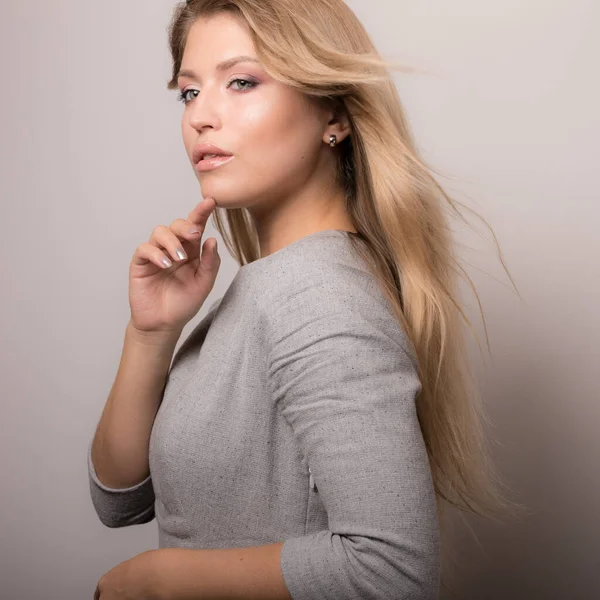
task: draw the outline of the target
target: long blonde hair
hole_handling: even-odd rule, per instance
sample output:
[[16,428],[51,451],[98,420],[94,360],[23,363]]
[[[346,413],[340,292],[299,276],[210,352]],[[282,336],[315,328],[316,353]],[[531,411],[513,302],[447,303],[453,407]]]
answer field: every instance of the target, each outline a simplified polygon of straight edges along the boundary
[[[485,445],[485,425],[489,422],[468,366],[462,317],[478,338],[458,299],[457,275],[465,278],[477,297],[489,350],[485,319],[475,286],[455,255],[448,216],[454,215],[466,222],[457,205],[435,180],[412,139],[403,108],[388,68],[414,73],[410,67],[382,60],[358,18],[342,0],[194,0],[176,5],[168,31],[173,67],[168,89],[175,89],[189,27],[197,18],[228,10],[247,24],[261,64],[273,78],[295,88],[316,101],[346,114],[352,133],[339,144],[337,180],[345,191],[347,211],[359,237],[349,236],[371,268],[394,313],[410,337],[416,351],[422,389],[417,399],[417,412],[428,453],[436,492],[440,523],[444,525],[444,501],[461,511],[492,519],[526,514],[527,508],[509,499],[506,487],[495,472]],[[246,208],[224,209],[216,208],[212,215],[229,251],[242,266],[260,258],[257,234]],[[442,530],[442,561],[449,557]],[[502,265],[511,279],[494,235]]]

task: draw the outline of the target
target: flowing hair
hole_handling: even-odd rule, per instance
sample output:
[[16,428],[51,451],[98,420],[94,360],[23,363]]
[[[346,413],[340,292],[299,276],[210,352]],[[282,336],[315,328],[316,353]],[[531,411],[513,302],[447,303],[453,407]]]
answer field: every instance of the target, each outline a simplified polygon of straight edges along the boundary
[[[409,73],[416,70],[396,62],[382,60],[360,21],[342,0],[192,0],[176,4],[168,30],[173,72],[167,89],[175,89],[188,32],[195,19],[228,10],[248,26],[260,62],[271,77],[296,89],[314,101],[347,116],[351,133],[338,145],[337,182],[345,192],[345,206],[358,235],[348,237],[369,266],[396,317],[407,332],[415,348],[422,389],[416,400],[417,414],[430,461],[441,527],[443,565],[451,556],[444,533],[444,501],[460,511],[495,520],[529,514],[527,507],[510,499],[510,490],[496,473],[485,443],[485,426],[490,423],[468,365],[463,320],[478,338],[458,299],[458,276],[465,278],[477,298],[489,351],[489,343],[483,310],[475,286],[455,255],[449,216],[455,216],[468,224],[457,205],[465,206],[449,196],[435,180],[432,169],[419,154],[388,68]],[[218,207],[212,212],[216,228],[240,266],[260,258],[259,240],[251,218],[246,208],[223,209]],[[479,217],[492,232],[502,265],[516,289],[492,230],[483,217]]]

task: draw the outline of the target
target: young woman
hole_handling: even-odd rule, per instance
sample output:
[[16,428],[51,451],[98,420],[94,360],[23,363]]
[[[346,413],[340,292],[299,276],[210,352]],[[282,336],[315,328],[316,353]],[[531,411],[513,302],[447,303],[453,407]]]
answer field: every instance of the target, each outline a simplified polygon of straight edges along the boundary
[[[169,32],[173,66],[169,89],[176,89],[183,104],[182,135],[204,199],[184,218],[158,228],[137,248],[130,266],[130,315],[120,367],[88,454],[91,495],[101,521],[112,528],[158,520],[159,549],[143,553],[109,571],[98,583],[96,598],[383,599],[436,599],[442,574],[443,503],[489,518],[516,512],[518,506],[506,497],[485,456],[482,406],[468,381],[456,281],[460,268],[455,258],[444,203],[457,212],[455,202],[439,187],[415,148],[393,81],[363,27],[342,0],[193,0],[176,6]],[[172,358],[181,331],[203,305],[213,287],[220,263],[214,237],[201,243],[209,215],[241,267],[224,296],[218,299]]]

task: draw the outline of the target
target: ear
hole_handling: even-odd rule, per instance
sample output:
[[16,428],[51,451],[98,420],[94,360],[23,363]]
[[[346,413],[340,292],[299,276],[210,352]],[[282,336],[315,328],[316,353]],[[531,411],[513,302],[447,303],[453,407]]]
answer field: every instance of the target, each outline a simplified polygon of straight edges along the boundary
[[350,125],[344,105],[340,102],[339,104],[336,104],[335,108],[330,109],[330,116],[327,127],[324,133],[324,141],[329,144],[329,136],[334,135],[336,136],[338,144],[350,134]]

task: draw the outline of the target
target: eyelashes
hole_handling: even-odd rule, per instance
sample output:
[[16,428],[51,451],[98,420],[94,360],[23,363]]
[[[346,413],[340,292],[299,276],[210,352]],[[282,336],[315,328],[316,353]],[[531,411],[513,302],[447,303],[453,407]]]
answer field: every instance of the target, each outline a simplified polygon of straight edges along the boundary
[[[228,89],[233,83],[238,82],[245,84],[249,85],[240,90],[236,90],[244,93],[252,89],[258,85],[258,82],[253,81],[248,79],[237,78],[228,83]],[[188,95],[189,92],[198,92],[198,90],[193,89],[189,89],[180,92],[177,96],[177,100],[181,102],[186,105],[190,102],[190,98]]]

